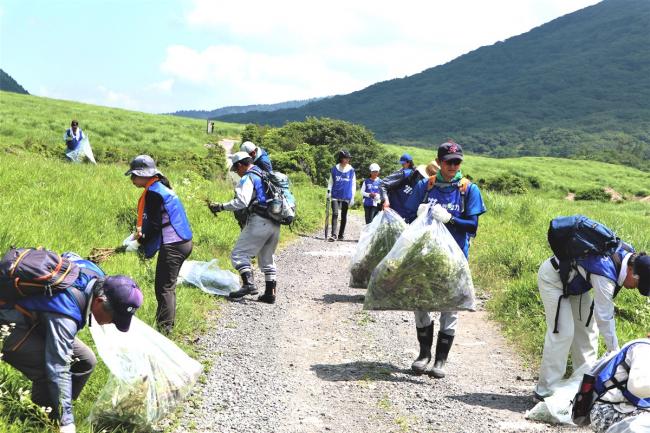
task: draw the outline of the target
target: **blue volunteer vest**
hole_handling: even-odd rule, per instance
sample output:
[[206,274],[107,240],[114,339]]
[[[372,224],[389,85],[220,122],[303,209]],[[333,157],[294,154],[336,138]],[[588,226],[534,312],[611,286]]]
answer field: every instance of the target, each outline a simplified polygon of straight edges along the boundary
[[[374,193],[379,194],[380,192],[381,179],[379,178],[373,180],[368,178],[364,180],[365,188],[366,193]],[[370,207],[375,206],[374,200],[369,197],[365,197],[363,202],[364,206],[368,206]]]
[[[618,277],[621,269],[616,269],[616,265],[610,256],[603,256],[594,255],[576,260],[576,264],[582,266],[588,274],[600,275],[611,280],[617,285]],[[588,281],[578,272],[575,277],[567,284],[567,290],[570,295],[579,295],[588,292],[592,287],[591,282]],[[631,252],[619,247],[614,254],[618,255],[622,263],[624,257]]]
[[73,133],[71,128],[68,128],[66,132],[66,138],[71,138],[71,141],[70,141],[66,139],[67,147],[68,145],[68,150],[76,150],[79,145],[80,142],[83,137],[83,133],[80,127],[79,130],[79,140],[76,139],[74,134]]
[[[187,241],[192,239],[192,231],[183,206],[175,191],[168,188],[158,181],[152,184],[148,190],[157,193],[162,197],[164,210],[166,211],[169,217],[169,222],[180,238]],[[144,241],[143,246],[146,259],[152,257],[159,251],[162,241],[162,230]],[[147,231],[148,219],[145,211],[143,218],[143,231]]]
[[[71,318],[76,321],[79,330],[85,326],[86,321],[85,312],[92,294],[94,284],[90,284],[92,280],[102,279],[106,276],[103,271],[93,263],[86,260],[74,260],[74,263],[78,265],[81,269],[78,277],[73,284],[73,286],[64,291],[57,293],[52,296],[42,295],[29,297],[23,300],[16,302],[16,304],[29,311],[42,312],[47,312],[61,314]],[[75,289],[80,296],[75,296],[71,291]]]
[[390,207],[395,211],[403,218],[407,218],[408,214],[408,209],[406,208],[406,204],[413,191],[414,186],[420,179],[412,175],[413,173],[413,169],[401,169],[403,180],[399,187],[387,191]]
[[631,393],[627,388],[627,377],[623,382],[618,382],[615,377],[618,367],[622,365],[629,375],[630,366],[625,363],[626,355],[630,348],[638,344],[650,344],[648,341],[636,341],[628,344],[621,349],[598,373],[595,379],[594,386],[594,390],[598,395],[599,399],[611,389],[617,388],[621,391],[624,397],[632,404],[639,408],[646,409],[650,408],[650,398],[640,398]]
[[[436,204],[440,204],[444,208],[454,217],[462,219],[465,212],[463,198],[458,182],[453,184],[446,184],[442,187],[437,184],[428,192],[426,197],[425,202]],[[446,225],[452,236],[467,258],[468,255],[470,240],[470,234],[452,225]],[[466,195],[472,186],[470,184],[466,190]]]
[[353,168],[346,172],[345,173],[338,170],[336,166],[331,169],[331,173],[333,181],[331,196],[333,199],[346,200],[352,200],[353,186],[353,179],[355,172]]

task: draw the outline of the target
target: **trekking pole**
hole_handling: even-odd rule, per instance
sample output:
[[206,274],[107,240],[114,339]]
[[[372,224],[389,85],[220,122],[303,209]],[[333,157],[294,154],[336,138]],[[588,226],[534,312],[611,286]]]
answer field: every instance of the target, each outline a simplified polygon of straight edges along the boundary
[[325,219],[324,230],[324,240],[327,241],[328,237],[329,221],[330,211],[331,199],[328,192],[326,199]]

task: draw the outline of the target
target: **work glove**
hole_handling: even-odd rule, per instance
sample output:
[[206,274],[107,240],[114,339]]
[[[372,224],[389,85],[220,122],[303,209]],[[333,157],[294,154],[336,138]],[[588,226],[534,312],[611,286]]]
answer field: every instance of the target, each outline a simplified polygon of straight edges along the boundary
[[371,192],[370,194],[369,192],[369,197],[373,199],[375,198],[377,194],[373,192]]
[[211,212],[216,215],[218,213],[224,210],[224,207],[222,203],[219,203],[213,202],[209,204],[208,205],[208,206]]
[[64,426],[60,426],[60,428],[59,432],[62,433],[76,433],[76,428],[74,423],[72,423]]
[[131,234],[130,236],[126,238],[123,242],[123,246],[125,247],[125,252],[135,252],[139,250],[140,245],[135,234]]
[[424,212],[426,211],[429,205],[427,203],[423,203],[418,206],[417,212],[417,216],[419,216]]
[[435,204],[432,209],[432,214],[433,218],[445,224],[449,222],[452,216],[448,211],[439,204]]

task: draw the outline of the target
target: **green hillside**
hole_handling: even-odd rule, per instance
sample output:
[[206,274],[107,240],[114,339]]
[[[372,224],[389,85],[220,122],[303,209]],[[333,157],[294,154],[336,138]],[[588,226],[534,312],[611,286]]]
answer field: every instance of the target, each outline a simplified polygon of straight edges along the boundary
[[[192,260],[219,259],[222,266],[230,268],[228,257],[239,231],[231,215],[221,214],[216,218],[206,209],[202,199],[226,200],[232,197],[232,186],[224,176],[222,151],[206,149],[204,143],[225,135],[237,139],[239,134],[257,131],[219,123],[219,136],[206,136],[203,121],[128,111],[0,92],[0,203],[0,251],[11,245],[43,245],[58,250],[71,250],[86,256],[93,247],[117,246],[133,228],[136,204],[140,193],[123,174],[129,158],[141,152],[155,154],[186,207],[196,237]],[[640,250],[650,250],[650,203],[641,199],[650,194],[650,173],[618,165],[553,158],[496,159],[468,154],[462,170],[482,186],[488,211],[483,217],[469,257],[476,285],[488,301],[488,310],[533,364],[539,360],[544,332],[542,308],[536,286],[536,272],[540,262],[550,254],[544,235],[550,218],[562,214],[584,213],[607,224]],[[337,123],[313,121],[281,130],[265,130],[272,158],[289,168],[313,147],[329,152],[328,143],[341,138]],[[29,385],[17,372],[0,361],[0,431],[14,433],[50,432],[50,427],[18,392]],[[196,335],[206,331],[208,315],[219,309],[220,301],[187,285],[178,289],[178,325],[171,337],[192,354]],[[324,209],[324,189],[311,183],[300,163],[291,173],[300,218],[293,232],[283,231],[283,241],[320,228]],[[103,265],[107,272],[132,275],[144,289],[145,303],[137,315],[149,324],[154,322],[155,298],[153,293],[154,263],[140,261],[133,255],[115,255]],[[622,342],[646,334],[650,326],[650,303],[631,291],[624,291],[617,299],[617,329]],[[77,118],[96,149],[104,149],[98,165],[65,163],[61,157],[63,150],[62,133],[72,117]],[[108,376],[102,363],[75,405],[79,432],[100,431],[83,422]],[[619,202],[567,201],[568,192],[607,187],[617,191],[625,199]],[[395,163],[405,148],[387,145],[383,151],[367,157],[390,157]],[[434,152],[420,148],[406,148],[420,164],[434,158]],[[298,133],[308,134],[304,147],[294,143]],[[369,140],[368,134],[356,126],[351,130]],[[91,341],[86,330],[81,339]],[[505,184],[505,192],[495,192]]]
[[403,144],[432,145],[453,137],[473,152],[497,156],[567,156],[625,163],[644,169],[650,156],[650,69],[650,32],[646,31],[650,20],[650,3],[646,0],[606,0],[598,4],[559,18],[519,36],[468,53],[448,63],[409,77],[379,83],[357,92],[312,103],[298,109],[224,116],[223,120],[278,125],[288,120],[301,120],[308,116],[327,116],[364,124],[382,141]]
[[4,70],[0,69],[0,90],[10,92],[22,94],[30,94],[8,74]]

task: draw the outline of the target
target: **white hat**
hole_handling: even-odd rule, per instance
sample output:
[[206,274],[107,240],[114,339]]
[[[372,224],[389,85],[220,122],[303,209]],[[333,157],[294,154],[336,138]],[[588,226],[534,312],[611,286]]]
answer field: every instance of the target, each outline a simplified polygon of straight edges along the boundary
[[256,150],[257,146],[252,142],[250,141],[246,141],[240,146],[240,150],[241,152],[245,152],[248,154]]
[[379,172],[380,170],[380,166],[376,163],[372,163],[369,167],[369,171],[372,172]]
[[230,156],[230,158],[234,169],[235,164],[245,159],[251,159],[250,155],[248,153],[240,151]]

